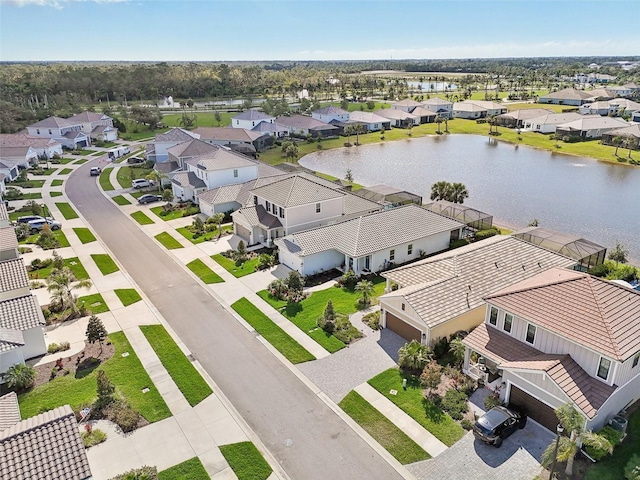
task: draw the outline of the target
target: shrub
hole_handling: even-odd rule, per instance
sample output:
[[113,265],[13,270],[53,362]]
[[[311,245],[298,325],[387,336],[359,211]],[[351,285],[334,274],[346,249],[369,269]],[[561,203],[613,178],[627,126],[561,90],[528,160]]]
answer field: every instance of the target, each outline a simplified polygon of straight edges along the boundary
[[340,277],[339,284],[348,289],[353,289],[358,282],[358,278],[353,270],[351,269],[347,271]]
[[257,270],[264,270],[271,267],[275,262],[274,256],[271,255],[266,253],[262,253],[258,258]]
[[480,230],[476,232],[474,237],[474,241],[479,241],[497,235],[501,234],[500,230],[495,227],[491,227],[490,229],[482,230]]
[[467,395],[455,389],[452,389],[447,391],[442,400],[442,406],[454,420],[460,420],[463,418],[463,414],[468,411]]
[[372,312],[368,314],[363,317],[362,321],[372,329],[375,330],[379,330],[381,329],[380,322],[380,311],[375,311],[377,312]]
[[[620,443],[622,436],[622,432],[616,430],[610,426],[605,426],[602,430],[597,433],[608,440],[613,447]],[[598,461],[610,454],[609,451],[605,449],[599,449],[589,445],[586,445],[584,449],[587,454],[592,458],[597,461]]]
[[284,279],[276,279],[268,285],[267,289],[270,295],[280,300],[283,300],[287,297],[288,287]]
[[9,388],[20,390],[30,388],[34,384],[36,376],[36,372],[34,368],[24,364],[15,364],[8,369],[3,375]]
[[49,226],[48,225],[44,225],[35,243],[43,249],[43,250],[47,250],[61,247],[58,241],[54,236]]
[[423,345],[413,339],[412,341],[402,346],[398,351],[399,360],[398,361],[399,366],[403,369],[416,372],[421,372],[431,357],[431,350],[425,345]]
[[493,408],[493,407],[501,405],[502,403],[500,399],[498,394],[491,394],[484,399],[484,406],[487,411]]
[[449,352],[450,347],[448,337],[441,337],[434,343],[433,348],[433,354],[436,359],[440,359],[446,356]]
[[317,321],[318,326],[322,329],[329,333],[333,333],[336,327],[336,316],[331,299],[327,303],[323,314]]
[[625,466],[624,473],[625,471],[625,476],[626,480],[640,480],[640,454],[634,454],[629,460]]
[[108,416],[110,420],[117,424],[124,433],[130,432],[136,429],[141,415],[124,401],[115,401],[110,407]]
[[70,343],[67,341],[63,341],[58,345],[59,347],[59,351],[65,351],[70,349]]
[[461,247],[469,244],[468,240],[464,239],[458,239],[450,242],[450,244],[449,249],[453,249]]
[[337,313],[335,323],[335,328],[332,334],[341,341],[346,344],[350,343],[356,339],[362,337],[362,333],[356,328],[352,325],[349,319],[348,315]]
[[60,351],[60,349],[59,345],[55,343],[50,343],[47,348],[47,352],[50,354],[56,353],[56,352]]
[[86,431],[81,433],[81,435],[85,448],[89,448],[93,446],[97,445],[107,440],[107,434],[101,430],[97,429],[93,429],[89,432]]
[[110,479],[111,480],[158,480],[158,475],[157,468],[150,466],[144,466],[137,469],[133,469]]
[[460,423],[461,427],[466,430],[468,431],[472,430],[473,426],[473,422],[467,419],[462,419]]
[[[30,235],[30,231],[29,226],[30,225],[22,223],[18,225],[17,225],[15,229],[16,236],[19,241],[25,239]],[[25,248],[27,247],[23,247],[21,248]],[[25,252],[23,253],[27,253],[29,252]],[[31,249],[28,250],[31,251]]]

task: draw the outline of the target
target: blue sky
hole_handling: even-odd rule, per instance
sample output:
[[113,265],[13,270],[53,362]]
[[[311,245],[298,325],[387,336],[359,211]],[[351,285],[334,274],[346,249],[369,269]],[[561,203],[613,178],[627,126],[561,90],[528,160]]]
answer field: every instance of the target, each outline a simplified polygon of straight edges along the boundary
[[321,0],[181,0],[0,0],[0,61],[63,60],[142,60],[146,61],[177,60],[212,61],[231,60],[313,60],[458,58],[540,56],[640,55],[640,0],[565,1],[415,0],[348,0],[337,2]]

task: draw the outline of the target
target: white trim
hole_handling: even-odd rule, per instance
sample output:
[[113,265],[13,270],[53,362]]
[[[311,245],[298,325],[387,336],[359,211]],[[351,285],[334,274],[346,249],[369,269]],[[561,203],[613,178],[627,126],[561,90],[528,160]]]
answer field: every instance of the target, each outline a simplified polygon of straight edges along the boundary
[[[596,367],[595,374],[595,378],[597,378],[607,383],[610,377],[612,372],[613,362],[609,357],[602,355],[599,356],[599,361]],[[607,374],[605,378],[599,376],[599,372],[603,359],[609,362],[609,364],[607,370]]]
[[[519,379],[523,382],[527,384],[545,392],[546,394],[560,402],[560,404],[564,404],[570,402],[574,404],[573,400],[567,396],[567,399],[561,399],[554,395],[541,388],[527,380],[522,377],[518,376]],[[512,385],[514,385],[522,390],[531,396],[535,399],[543,403],[554,410],[556,407],[550,405],[546,402],[535,395],[525,388],[522,388],[519,384],[515,384],[509,380],[507,382],[509,387]],[[576,406],[577,410],[584,415],[582,411]],[[510,387],[509,389],[509,397],[510,395]],[[554,381],[553,383],[557,385]]]

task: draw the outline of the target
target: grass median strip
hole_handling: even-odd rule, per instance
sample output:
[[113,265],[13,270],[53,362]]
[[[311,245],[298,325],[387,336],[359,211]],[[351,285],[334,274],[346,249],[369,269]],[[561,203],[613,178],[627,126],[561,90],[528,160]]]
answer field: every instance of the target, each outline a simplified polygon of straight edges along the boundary
[[196,259],[186,265],[193,273],[197,276],[206,284],[222,283],[225,281],[221,277],[207,266],[201,259]]
[[74,170],[70,168],[66,168],[64,169],[63,169],[57,174],[62,175],[67,175],[71,173]]
[[295,364],[313,360],[316,358],[310,353],[248,300],[244,297],[230,305],[234,310],[275,348],[290,361]]
[[51,197],[58,197],[63,195],[63,193],[58,191],[51,191],[49,192]]
[[243,263],[239,266],[236,266],[235,261],[231,259],[224,256],[220,254],[214,254],[211,258],[222,266],[226,270],[237,278],[241,278],[242,277],[256,272],[256,267],[259,261],[258,257],[252,258]]
[[96,241],[96,238],[91,231],[87,228],[82,227],[80,228],[73,228],[74,233],[75,232],[82,244],[90,243]]
[[107,312],[110,310],[100,293],[89,295],[78,298],[78,303],[80,304],[84,303],[87,309],[94,315]]
[[110,179],[110,174],[112,170],[112,168],[106,168],[100,173],[99,178],[99,184],[103,191],[111,191],[115,189],[113,185],[111,184]]
[[108,254],[91,254],[92,258],[103,275],[107,275],[119,271],[119,268],[113,260]]
[[112,200],[118,205],[122,206],[131,204],[131,202],[121,195],[116,196],[112,197]]
[[188,460],[162,471],[158,472],[158,480],[202,480],[210,478],[202,463],[198,457],[191,458],[193,459]]
[[184,248],[176,239],[166,232],[163,232],[155,236],[155,237],[164,247],[170,250],[175,249]]
[[211,394],[212,390],[166,330],[162,325],[148,325],[139,327],[158,356],[163,365],[191,406],[195,406]]
[[135,303],[142,300],[140,294],[134,289],[115,289],[114,291],[117,297],[118,297],[125,307]]
[[403,464],[407,464],[432,458],[431,456],[394,424],[377,410],[355,391],[351,391],[339,404],[339,406],[397,460]]
[[141,211],[137,211],[130,214],[132,218],[137,221],[140,225],[147,225],[155,223],[152,219],[149,218],[146,214]]
[[238,443],[220,446],[220,450],[225,459],[239,480],[266,480],[272,472],[271,468],[260,453],[253,443],[249,442]]
[[65,203],[63,202],[61,203],[55,203],[56,207],[58,208],[60,212],[66,220],[75,219],[80,217],[78,215],[69,203]]
[[62,186],[64,181],[59,179],[53,179],[51,183],[51,186],[54,187],[58,186]]

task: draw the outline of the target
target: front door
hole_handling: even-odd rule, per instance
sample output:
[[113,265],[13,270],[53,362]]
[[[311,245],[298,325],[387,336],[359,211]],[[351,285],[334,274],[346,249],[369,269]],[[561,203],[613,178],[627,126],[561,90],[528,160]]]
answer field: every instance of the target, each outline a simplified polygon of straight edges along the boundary
[[370,255],[365,257],[365,266],[364,264],[365,269],[370,271],[370,267],[371,257]]

